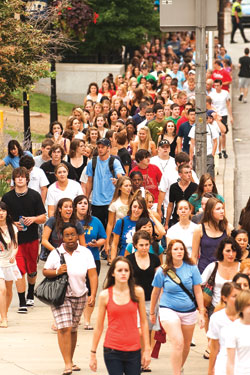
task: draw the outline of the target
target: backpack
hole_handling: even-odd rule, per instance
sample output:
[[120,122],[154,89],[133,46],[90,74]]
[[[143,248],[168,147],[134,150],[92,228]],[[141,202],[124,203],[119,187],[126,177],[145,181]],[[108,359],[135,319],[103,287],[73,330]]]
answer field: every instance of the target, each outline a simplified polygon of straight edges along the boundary
[[[111,173],[113,177],[114,178],[115,178],[114,163],[115,157],[111,155],[110,154],[109,163],[109,168]],[[94,180],[95,171],[97,163],[97,156],[94,156],[92,159],[92,177]]]
[[[125,174],[125,170],[121,161],[119,157],[111,155],[110,154],[109,163],[109,168],[113,178],[116,178],[114,168],[114,163],[115,159],[120,161],[120,162]],[[97,156],[94,156],[92,159],[92,179],[94,179],[95,171],[97,163]]]

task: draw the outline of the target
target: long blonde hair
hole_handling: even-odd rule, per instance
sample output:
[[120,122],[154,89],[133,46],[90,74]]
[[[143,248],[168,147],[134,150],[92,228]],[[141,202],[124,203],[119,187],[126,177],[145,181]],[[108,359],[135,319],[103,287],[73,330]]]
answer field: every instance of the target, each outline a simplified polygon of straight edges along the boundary
[[[125,181],[130,181],[131,183],[131,179],[127,176],[122,176],[118,178],[115,189],[113,197],[111,203],[116,201],[120,196],[121,194],[121,190],[120,190]],[[128,201],[128,205],[129,205],[131,201],[133,196],[132,190],[131,188],[131,193],[130,193]]]
[[[149,149],[150,141],[152,141],[152,140],[149,128],[145,126],[144,126],[140,128],[139,133],[142,130],[146,132],[146,139],[144,143],[146,146],[146,150],[148,151]],[[142,144],[140,140],[139,135],[138,136],[138,150],[143,149],[145,148],[141,146],[143,145]]]

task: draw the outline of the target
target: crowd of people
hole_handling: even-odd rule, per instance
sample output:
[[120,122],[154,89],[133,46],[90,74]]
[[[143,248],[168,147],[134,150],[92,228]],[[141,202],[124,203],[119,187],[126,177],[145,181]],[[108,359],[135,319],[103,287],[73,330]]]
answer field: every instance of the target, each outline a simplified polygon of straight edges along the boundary
[[[233,230],[225,215],[226,203],[216,186],[216,158],[227,158],[226,135],[233,121],[229,92],[232,79],[232,61],[225,48],[220,46],[215,38],[214,71],[207,70],[207,172],[199,178],[195,172],[195,34],[173,32],[165,42],[159,39],[147,43],[135,54],[125,73],[104,78],[99,89],[97,82],[90,83],[82,107],[75,107],[65,123],[53,122],[37,156],[23,150],[18,141],[12,139],[8,144],[8,155],[0,161],[0,166],[13,166],[11,190],[4,195],[0,204],[0,328],[8,328],[7,312],[12,300],[12,283],[16,283],[19,301],[18,313],[25,314],[35,304],[34,292],[37,275],[37,258],[44,262],[43,275],[51,279],[67,272],[69,281],[64,302],[60,307],[52,306],[53,320],[52,328],[57,332],[59,345],[65,365],[64,375],[80,370],[73,360],[77,339],[77,330],[82,314],[85,330],[93,330],[91,318],[95,304],[101,263],[106,261],[109,266],[104,288],[99,295],[97,320],[90,349],[90,369],[97,371],[96,353],[103,329],[107,311],[108,326],[104,342],[104,359],[109,375],[138,375],[142,372],[151,372],[150,357],[155,344],[155,334],[159,331],[166,332],[171,344],[170,361],[173,375],[181,375],[188,355],[196,322],[207,331],[208,344],[203,357],[209,360],[208,374],[250,374],[250,347],[245,332],[250,329],[250,256],[249,245],[250,223],[250,198],[242,212],[237,230]],[[211,297],[209,303],[205,303],[204,292]]]

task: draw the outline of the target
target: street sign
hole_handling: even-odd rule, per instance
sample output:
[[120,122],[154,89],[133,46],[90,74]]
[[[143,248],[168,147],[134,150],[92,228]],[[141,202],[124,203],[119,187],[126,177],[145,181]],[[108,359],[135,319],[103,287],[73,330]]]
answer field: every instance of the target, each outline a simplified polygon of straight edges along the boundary
[[[196,24],[196,2],[201,0],[160,0],[160,27],[161,31],[166,32],[193,31],[198,26],[200,26]],[[217,30],[217,0],[206,0],[206,31]]]

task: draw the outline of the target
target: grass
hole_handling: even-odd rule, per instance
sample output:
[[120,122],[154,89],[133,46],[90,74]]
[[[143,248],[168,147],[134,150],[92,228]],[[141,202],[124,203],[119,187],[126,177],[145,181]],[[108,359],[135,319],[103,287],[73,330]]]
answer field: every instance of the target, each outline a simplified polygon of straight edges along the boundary
[[[32,92],[29,96],[30,104],[30,110],[36,112],[45,113],[49,114],[50,112],[50,97],[46,95]],[[72,109],[75,105],[76,104],[69,103],[59,100],[57,100],[58,108],[58,115],[67,116],[71,113]],[[22,94],[17,92],[17,96],[21,99],[22,99]]]
[[[44,134],[40,134],[32,132],[32,142],[39,143],[40,143],[44,140],[45,136]],[[20,137],[20,132],[7,128],[6,130],[5,128],[5,133],[11,136],[12,139],[17,139],[17,141]],[[21,135],[21,138],[23,138],[23,132]]]

